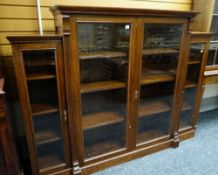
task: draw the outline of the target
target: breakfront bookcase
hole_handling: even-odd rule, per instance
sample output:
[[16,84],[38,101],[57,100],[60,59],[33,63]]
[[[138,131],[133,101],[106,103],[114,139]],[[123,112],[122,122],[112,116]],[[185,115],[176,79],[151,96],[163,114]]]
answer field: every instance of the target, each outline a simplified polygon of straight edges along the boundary
[[25,125],[33,174],[87,174],[148,154],[171,147],[178,147],[180,140],[193,137],[202,93],[202,79],[208,46],[206,40],[196,39],[202,35],[192,35],[188,32],[190,21],[198,12],[184,11],[171,11],[113,8],[56,6],[51,9],[55,19],[55,28],[57,35],[51,36],[30,36],[8,37],[12,44],[14,61],[21,104]]

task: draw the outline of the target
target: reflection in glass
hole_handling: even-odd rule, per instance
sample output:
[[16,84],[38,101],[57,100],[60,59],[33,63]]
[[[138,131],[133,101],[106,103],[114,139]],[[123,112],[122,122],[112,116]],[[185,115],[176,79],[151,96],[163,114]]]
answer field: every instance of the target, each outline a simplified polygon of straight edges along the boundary
[[212,21],[211,28],[211,32],[213,32],[214,33],[212,37],[213,42],[214,41],[218,40],[218,16],[213,16]]
[[50,113],[52,114],[47,114],[39,116],[35,116],[34,121],[33,119],[35,134],[35,142],[37,146],[38,160],[40,170],[41,169],[47,168],[53,166],[64,164],[64,150],[62,140],[60,122],[60,118],[58,113]]
[[190,47],[190,61],[201,61],[203,57],[205,47],[205,43],[192,43]]
[[216,61],[217,49],[217,43],[215,42],[211,42],[209,46],[208,54],[208,58],[207,65],[214,65]]
[[218,14],[218,1],[216,0],[215,1],[214,10],[214,14]]
[[33,135],[35,140],[36,148],[36,152],[38,160],[38,165],[40,170],[44,170],[48,168],[59,166],[64,166],[65,162],[63,142],[61,130],[61,125],[59,109],[58,98],[58,93],[56,75],[56,71],[55,50],[44,50],[42,51],[33,50],[29,51],[23,51],[23,61],[25,69],[30,103],[32,119],[33,128],[34,132]]
[[195,87],[191,87],[193,88],[186,88],[184,94],[182,106],[182,111],[180,117],[180,123],[179,127],[180,129],[188,127],[191,127],[192,125],[193,108],[195,103],[195,99],[196,93],[197,88]]
[[175,24],[144,24],[144,35],[142,55],[141,82],[140,80],[141,87],[140,90],[140,99],[138,111],[138,117],[137,144],[149,141],[169,134],[170,117],[172,106],[172,96],[174,92],[174,87],[177,69],[178,60],[180,47],[181,36],[182,32],[182,26]]
[[120,149],[125,147],[126,114],[127,96],[127,91],[129,47],[131,26],[129,24],[111,23],[78,23],[79,58],[80,62],[81,101],[82,109],[82,117],[84,140],[84,146],[85,158],[96,156]]

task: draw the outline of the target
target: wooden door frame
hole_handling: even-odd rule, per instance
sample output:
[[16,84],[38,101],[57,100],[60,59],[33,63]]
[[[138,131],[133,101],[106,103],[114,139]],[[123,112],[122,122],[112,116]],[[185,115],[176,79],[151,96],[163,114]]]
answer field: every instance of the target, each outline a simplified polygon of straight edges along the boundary
[[[62,57],[63,52],[62,45],[61,41],[48,41],[44,42],[42,41],[40,42],[31,43],[17,44],[12,44],[13,55],[15,67],[16,76],[18,89],[19,93],[20,103],[22,111],[26,131],[29,153],[31,161],[32,170],[34,175],[51,173],[51,172],[63,170],[70,167],[70,156],[69,154],[70,150],[68,133],[69,135],[68,129],[64,120],[64,110],[66,110],[66,98],[64,86],[63,64]],[[58,93],[57,91],[59,106],[59,111],[61,124],[60,124],[63,141],[64,148],[64,154],[66,166],[59,166],[59,165],[40,171],[38,164],[37,157],[37,151],[34,136],[34,126],[33,126],[31,110],[27,81],[25,72],[25,68],[23,60],[23,56],[22,52],[29,51],[38,51],[45,50],[54,50],[55,55],[56,71],[57,83],[57,87]]]
[[[179,143],[178,134],[179,119],[181,103],[183,91],[183,89],[185,82],[184,70],[186,70],[188,59],[188,55],[187,51],[189,42],[188,33],[188,25],[189,21],[185,18],[181,18],[159,17],[142,17],[137,20],[139,20],[138,25],[141,30],[138,34],[138,38],[143,38],[144,36],[144,24],[181,24],[183,29],[182,31],[180,45],[180,50],[178,58],[178,64],[175,83],[173,98],[172,108],[170,118],[170,123],[169,134],[172,139],[173,137],[173,147],[177,147]],[[139,39],[138,42],[140,47],[137,48],[137,58],[138,60],[142,59],[142,49],[143,41]],[[140,68],[138,73],[140,78],[141,70],[141,65],[142,63],[143,62],[139,61],[139,68]],[[147,145],[147,141],[144,143],[138,145],[141,147]],[[138,84],[138,92],[140,92],[140,84]],[[166,138],[162,137],[159,139],[164,139]],[[154,142],[158,140],[154,139]]]
[[[130,130],[134,129],[132,128],[132,118],[130,114],[132,113],[134,100],[131,95],[134,83],[129,83],[131,82],[130,77],[134,78],[133,77],[133,72],[131,64],[134,64],[135,56],[135,51],[133,43],[137,42],[136,41],[137,25],[137,18],[118,17],[120,16],[112,17],[86,16],[81,16],[71,16],[70,19],[71,37],[70,35],[71,54],[70,58],[72,58],[68,60],[69,77],[68,75],[69,80],[67,81],[71,82],[71,85],[67,85],[72,88],[72,97],[69,97],[70,102],[68,103],[73,104],[73,110],[71,113],[74,122],[74,126],[76,126],[74,130],[75,134],[76,152],[77,152],[80,166],[85,166],[83,165],[89,164],[112,157],[116,155],[120,155],[133,149],[132,142],[132,138]],[[78,52],[77,29],[77,22],[86,23],[124,23],[131,24],[130,44],[129,61],[130,61],[128,69],[128,88],[127,86],[128,92],[127,102],[126,133],[126,148],[118,150],[113,151],[109,153],[101,155],[86,159],[84,157],[83,133],[82,126],[81,107],[80,84],[80,76],[79,65]]]

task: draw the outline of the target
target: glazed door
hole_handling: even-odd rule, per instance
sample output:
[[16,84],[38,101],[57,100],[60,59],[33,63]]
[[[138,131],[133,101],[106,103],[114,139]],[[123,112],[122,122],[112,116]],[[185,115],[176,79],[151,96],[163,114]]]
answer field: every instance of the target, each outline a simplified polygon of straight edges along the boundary
[[188,129],[194,128],[196,123],[197,117],[199,110],[200,106],[200,102],[203,94],[202,81],[201,75],[203,70],[202,69],[205,61],[205,57],[207,53],[204,51],[208,50],[205,48],[209,46],[208,45],[203,39],[201,43],[200,40],[198,41],[191,41],[190,48],[188,63],[187,69],[186,78],[184,89],[183,101],[182,105],[180,118],[179,131],[182,131]]
[[[171,117],[172,111],[174,107],[174,97],[176,86],[176,82],[178,71],[178,66],[181,58],[181,54],[180,54],[182,38],[184,27],[184,20],[166,19],[151,19],[142,19],[140,24],[142,28],[141,35],[141,44],[139,49],[141,64],[139,92],[140,93],[136,92],[139,96],[137,125],[136,138],[136,143],[139,147],[139,145],[144,144],[163,138],[170,138],[170,128],[172,119]],[[183,78],[181,75],[179,79]]]
[[35,174],[46,174],[66,168],[70,165],[68,135],[67,113],[65,101],[65,92],[64,83],[63,64],[61,42],[53,42],[49,43],[43,43],[43,50],[40,43],[29,44],[21,44],[19,50],[19,57],[15,57],[15,62],[18,79],[18,84],[20,92],[21,103],[23,110],[23,114],[25,118],[26,130],[32,166],[33,172]]
[[81,86],[79,90],[74,89],[75,100],[81,104],[75,108],[76,112],[77,120],[80,124],[77,129],[78,135],[82,134],[78,140],[81,144],[80,155],[81,163],[91,158],[95,158],[109,155],[127,149],[126,140],[128,136],[127,132],[128,114],[128,101],[129,77],[130,71],[129,67],[131,59],[133,35],[135,35],[135,30],[132,19],[120,18],[78,17],[73,19],[72,26],[76,34],[76,41],[72,40],[74,47],[76,51],[73,51],[73,65],[79,70],[74,70],[75,76],[79,76],[79,80],[75,77],[72,79]]

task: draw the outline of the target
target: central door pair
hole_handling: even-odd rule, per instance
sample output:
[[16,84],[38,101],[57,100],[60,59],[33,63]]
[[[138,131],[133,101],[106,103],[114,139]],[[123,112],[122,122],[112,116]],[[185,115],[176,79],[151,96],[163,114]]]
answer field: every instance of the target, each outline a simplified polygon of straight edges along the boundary
[[164,137],[170,137],[170,126],[174,92],[176,83],[178,63],[179,63],[182,36],[184,31],[184,21],[179,22],[172,19],[146,18],[142,19],[130,18],[106,18],[84,17],[74,17],[71,24],[75,30],[73,38],[75,39],[73,61],[77,62],[77,72],[79,76],[80,87],[75,98],[80,104],[80,108],[76,110],[77,118],[80,124],[77,129],[81,136],[80,140],[82,147],[80,155],[86,160],[109,155],[130,149]]

